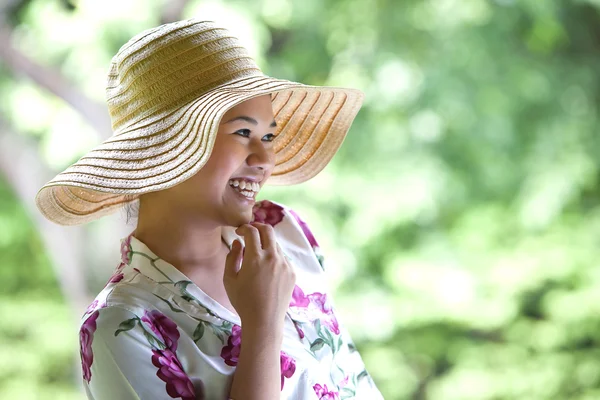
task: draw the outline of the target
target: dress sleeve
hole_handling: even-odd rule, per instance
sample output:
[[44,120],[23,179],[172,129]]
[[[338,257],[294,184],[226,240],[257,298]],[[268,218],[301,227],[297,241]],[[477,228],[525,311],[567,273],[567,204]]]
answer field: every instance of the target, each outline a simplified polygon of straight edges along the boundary
[[308,225],[293,209],[287,208],[287,213],[290,218],[298,225],[312,250],[320,266],[323,271],[325,268],[325,262],[324,257],[322,254],[321,249],[316,239]]
[[84,385],[88,399],[101,400],[130,399],[140,399],[147,400],[177,398],[188,400],[203,398],[203,383],[198,379],[193,383],[186,373],[177,355],[177,347],[180,334],[176,324],[159,311],[148,311],[141,317],[120,307],[108,307],[93,311],[81,325],[80,334],[80,348]]
[[[383,400],[382,396],[376,387],[370,375],[367,371],[363,361],[355,346],[350,334],[339,317],[334,311],[334,303],[329,293],[304,293],[298,286],[293,292],[293,305],[296,309],[304,304],[313,302],[322,313],[319,319],[321,327],[316,330],[329,330],[333,335],[332,342],[335,340],[331,347],[334,354],[335,369],[342,372],[341,379],[336,382],[340,398],[366,399],[373,400]],[[293,210],[286,207],[284,211],[286,219],[290,221],[294,228],[303,238],[304,245],[302,247],[308,252],[312,251],[322,270],[326,264],[319,245],[307,222]],[[323,340],[324,336],[317,340]],[[293,315],[297,317],[297,312]],[[334,396],[332,391],[330,396]]]

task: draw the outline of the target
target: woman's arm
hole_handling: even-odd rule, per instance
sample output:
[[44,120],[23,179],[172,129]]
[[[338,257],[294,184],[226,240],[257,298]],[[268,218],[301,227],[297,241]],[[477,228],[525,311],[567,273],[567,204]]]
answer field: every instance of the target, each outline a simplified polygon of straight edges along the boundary
[[242,323],[241,349],[238,363],[231,388],[230,397],[236,400],[272,400],[279,399],[281,390],[280,353],[283,336],[285,314],[289,305],[295,281],[295,276],[292,268],[285,258],[275,239],[273,228],[268,225],[257,223],[250,225],[243,225],[235,231],[244,237],[246,245],[242,262],[242,247],[238,240],[234,242],[226,261],[224,284],[231,302],[240,316]]
[[265,327],[250,328],[249,326],[243,325],[241,350],[238,363],[234,377],[230,394],[231,398],[237,400],[245,399],[250,400],[258,399],[263,400],[280,398],[280,353],[282,338],[281,329]]

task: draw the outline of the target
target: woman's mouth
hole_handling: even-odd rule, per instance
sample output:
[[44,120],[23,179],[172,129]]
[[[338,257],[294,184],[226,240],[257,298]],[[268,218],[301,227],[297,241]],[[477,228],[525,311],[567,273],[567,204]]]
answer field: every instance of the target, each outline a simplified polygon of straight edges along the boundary
[[256,196],[260,189],[260,185],[255,182],[246,181],[244,180],[233,179],[229,181],[229,186],[235,191],[242,196],[249,200],[255,200]]

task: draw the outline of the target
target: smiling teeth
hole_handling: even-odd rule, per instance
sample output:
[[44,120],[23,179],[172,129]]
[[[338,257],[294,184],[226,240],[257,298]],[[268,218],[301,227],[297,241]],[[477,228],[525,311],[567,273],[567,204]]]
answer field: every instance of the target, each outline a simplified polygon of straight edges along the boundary
[[[229,185],[237,189],[243,194],[248,197],[252,196],[252,197],[260,190],[260,186],[259,184],[255,182],[251,182],[234,180],[230,180]],[[250,193],[251,194],[246,194],[246,193]]]

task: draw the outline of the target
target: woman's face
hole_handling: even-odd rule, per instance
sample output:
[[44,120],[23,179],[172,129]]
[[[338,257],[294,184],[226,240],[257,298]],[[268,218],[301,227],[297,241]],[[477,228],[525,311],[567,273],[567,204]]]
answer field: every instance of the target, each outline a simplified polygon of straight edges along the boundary
[[171,188],[156,193],[161,199],[162,207],[169,207],[171,211],[194,220],[199,219],[215,221],[217,225],[239,226],[250,221],[252,217],[252,208],[255,202],[256,191],[248,188],[240,191],[240,186],[249,186],[254,189],[262,187],[274,168],[275,160],[273,145],[276,129],[270,95],[264,95],[246,101],[232,108],[225,114],[220,122],[218,132],[210,158],[198,173],[191,178]]

